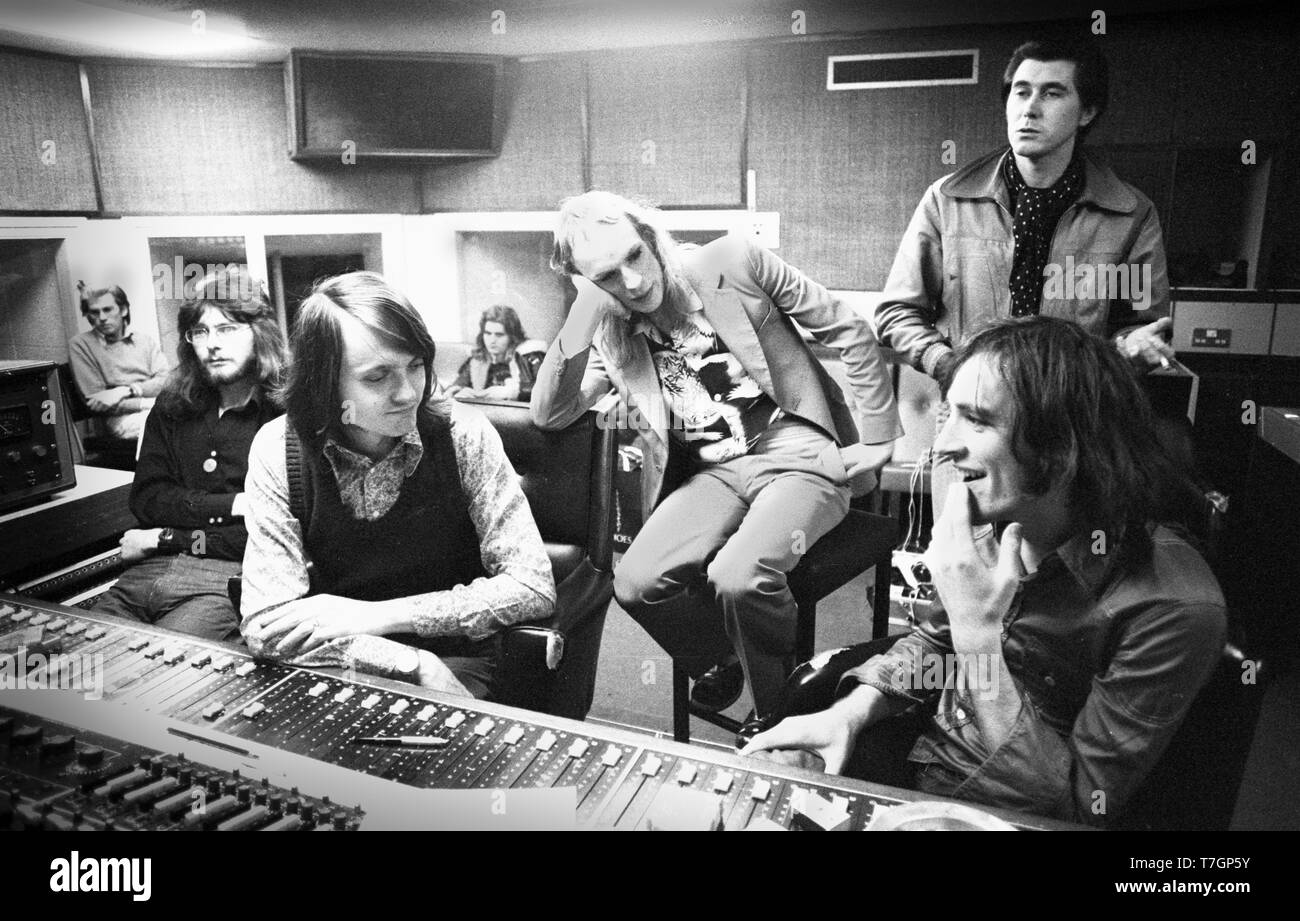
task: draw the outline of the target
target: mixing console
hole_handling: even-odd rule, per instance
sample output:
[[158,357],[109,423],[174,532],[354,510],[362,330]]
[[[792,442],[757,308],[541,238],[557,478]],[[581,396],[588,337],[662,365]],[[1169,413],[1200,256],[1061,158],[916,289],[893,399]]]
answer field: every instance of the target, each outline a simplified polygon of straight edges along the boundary
[[[462,794],[462,802],[485,803],[487,791],[574,791],[565,816],[552,814],[542,824],[599,828],[722,827],[864,828],[878,808],[912,801],[916,794],[599,726],[433,692],[368,676],[339,676],[255,660],[241,649],[15,596],[0,598],[0,826],[60,828],[297,829],[419,827],[493,827],[487,816],[448,808],[450,791],[485,791],[482,797]],[[1006,813],[1005,819],[1023,827],[1056,827],[1056,823]],[[416,737],[410,744],[374,744],[374,738]]]

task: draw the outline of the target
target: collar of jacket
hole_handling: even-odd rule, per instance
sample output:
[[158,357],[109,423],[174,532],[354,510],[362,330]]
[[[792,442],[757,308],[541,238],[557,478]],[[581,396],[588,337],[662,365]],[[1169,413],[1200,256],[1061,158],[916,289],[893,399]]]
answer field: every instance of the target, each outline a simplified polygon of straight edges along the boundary
[[[1000,174],[1001,159],[1010,151],[1009,147],[991,152],[950,175],[940,186],[940,192],[951,198],[995,200],[1010,209],[1009,193]],[[1084,162],[1085,176],[1084,190],[1077,204],[1090,204],[1105,210],[1126,214],[1134,212],[1139,201],[1110,168],[1095,160],[1085,148],[1080,152]]]

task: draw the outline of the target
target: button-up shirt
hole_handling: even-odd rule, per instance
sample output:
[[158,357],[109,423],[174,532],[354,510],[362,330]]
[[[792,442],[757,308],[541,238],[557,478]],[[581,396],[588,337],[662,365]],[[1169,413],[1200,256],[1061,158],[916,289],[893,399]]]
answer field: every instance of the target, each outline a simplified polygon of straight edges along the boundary
[[[1119,570],[1113,553],[1094,553],[1095,544],[1082,534],[1045,557],[1036,571],[1024,576],[1003,624],[1001,663],[968,662],[966,680],[956,681],[951,634],[943,611],[882,655],[845,674],[842,693],[863,682],[889,696],[924,703],[939,698],[936,714],[909,757],[921,764],[916,783],[924,791],[1047,816],[1097,824],[1112,822],[1159,758],[1222,653],[1227,621],[1223,596],[1209,568],[1193,548],[1167,528],[1154,529],[1151,559],[1129,572]],[[1007,739],[991,750],[977,727],[972,695],[988,693],[1020,712]]]
[[241,561],[248,535],[243,520],[230,514],[235,495],[243,492],[250,448],[258,429],[281,412],[268,400],[255,394],[244,405],[221,411],[215,403],[199,415],[177,418],[155,408],[148,416],[130,497],[130,508],[142,527],[171,527],[180,530],[191,553],[223,560]]

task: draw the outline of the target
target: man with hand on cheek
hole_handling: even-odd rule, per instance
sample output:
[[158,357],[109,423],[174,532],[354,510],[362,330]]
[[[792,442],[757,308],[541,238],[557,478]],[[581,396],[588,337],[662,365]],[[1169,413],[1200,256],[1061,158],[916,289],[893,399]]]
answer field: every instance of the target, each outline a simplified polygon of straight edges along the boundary
[[1030,318],[1000,322],[976,335],[959,350],[948,398],[952,411],[935,444],[941,460],[957,474],[926,558],[942,606],[932,619],[843,677],[838,702],[822,713],[793,717],[754,738],[745,753],[807,750],[821,755],[827,770],[1056,818],[1102,824],[1114,821],[1161,755],[1221,653],[1225,629],[1224,599],[1204,560],[1166,521],[1178,501],[1190,502],[1190,487],[1153,438],[1149,406],[1128,364],[1111,345],[1063,319]]
[[526,500],[496,432],[480,412],[449,400],[430,401],[434,344],[422,319],[407,299],[374,273],[357,272],[322,281],[300,308],[292,340],[293,361],[286,390],[286,416],[263,427],[253,442],[248,479],[249,539],[243,569],[242,632],[255,654],[303,665],[344,666],[457,694],[487,696],[495,667],[495,631],[514,623],[550,615],[556,594],[549,561]]

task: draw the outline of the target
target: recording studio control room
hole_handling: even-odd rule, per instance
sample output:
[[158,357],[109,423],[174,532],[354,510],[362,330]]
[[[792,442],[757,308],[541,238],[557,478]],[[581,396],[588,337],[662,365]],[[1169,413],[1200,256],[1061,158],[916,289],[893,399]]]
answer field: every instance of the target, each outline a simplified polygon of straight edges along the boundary
[[[1124,833],[1300,830],[1300,84],[1289,74],[1300,23],[1284,3],[893,0],[377,0],[5,0],[0,3],[0,831],[164,831],[1103,831],[1099,842],[1157,840]],[[1231,893],[1255,867],[1130,849],[1115,877]],[[110,888],[108,868],[57,844],[53,893]]]

